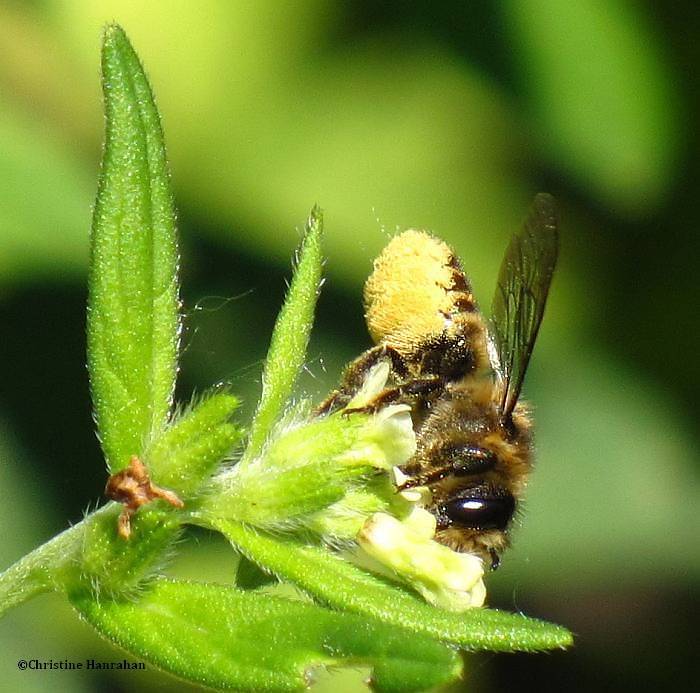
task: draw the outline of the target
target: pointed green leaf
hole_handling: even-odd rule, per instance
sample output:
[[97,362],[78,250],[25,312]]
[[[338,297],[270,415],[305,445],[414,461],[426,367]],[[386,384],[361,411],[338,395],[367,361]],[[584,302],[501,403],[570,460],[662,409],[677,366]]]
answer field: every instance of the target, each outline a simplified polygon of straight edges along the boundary
[[427,637],[418,637],[402,629],[350,614],[340,614],[315,605],[216,585],[159,580],[136,601],[118,601],[100,600],[86,594],[74,595],[72,601],[82,616],[102,634],[135,656],[187,680],[216,688],[244,691],[304,691],[317,666],[371,666],[373,686],[378,691],[421,691],[459,677],[461,664],[455,652]]
[[174,212],[160,121],[149,85],[138,58],[121,28],[113,24],[105,29],[102,58],[103,82],[106,116],[106,139],[92,228],[88,321],[88,360],[95,413],[100,438],[110,471],[125,467],[131,455],[140,453],[146,443],[162,431],[170,413],[175,379],[179,326],[177,268],[177,247]]
[[322,261],[321,239],[323,228],[322,212],[318,207],[314,207],[307,223],[304,237],[297,255],[296,269],[284,304],[276,320],[265,364],[261,398],[251,428],[249,444],[241,464],[245,464],[259,453],[272,427],[280,416],[290,396],[297,377],[303,366],[312,325],[314,311],[321,281]]
[[460,613],[444,611],[431,606],[412,594],[364,571],[325,549],[301,544],[252,531],[239,524],[222,521],[213,524],[245,555],[282,579],[290,581],[328,606],[379,618],[383,622],[400,626],[444,640],[470,650],[515,651],[534,651],[566,647],[572,645],[572,634],[565,628],[521,615],[489,609],[476,608]]
[[229,421],[239,403],[237,398],[225,392],[216,392],[207,395],[176,418],[173,422],[145,451],[144,458],[153,479],[159,484],[172,489],[182,496],[183,500],[196,492],[241,438],[241,430]]

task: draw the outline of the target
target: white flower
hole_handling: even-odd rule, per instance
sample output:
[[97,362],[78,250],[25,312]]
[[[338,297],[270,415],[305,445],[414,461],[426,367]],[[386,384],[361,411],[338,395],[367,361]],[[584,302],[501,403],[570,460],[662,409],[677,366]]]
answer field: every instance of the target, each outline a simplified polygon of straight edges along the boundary
[[[375,413],[368,423],[359,441],[354,444],[342,461],[353,459],[371,460],[372,466],[389,470],[404,463],[412,457],[416,449],[416,440],[411,417],[411,407],[406,404],[386,405]],[[386,361],[380,361],[370,369],[360,390],[347,405],[347,409],[362,408],[383,390],[390,373],[390,364]]]
[[[356,537],[361,550],[355,559],[366,566],[407,584],[417,591],[430,603],[449,610],[460,611],[484,605],[486,594],[483,578],[484,571],[481,559],[475,555],[456,552],[434,541],[436,526],[435,517],[421,506],[430,500],[430,491],[426,488],[415,487],[399,493],[399,499],[409,508],[402,521],[385,512],[376,512],[364,521]],[[416,447],[409,406],[404,404],[386,406],[376,413],[364,438],[366,446],[353,446],[352,454],[375,459],[374,466],[391,470],[395,487],[400,487],[407,478],[399,468],[414,454]],[[349,404],[347,408],[361,408],[385,388],[390,372],[389,362],[381,361],[370,370],[362,387]],[[372,447],[375,454],[369,454]]]
[[373,365],[365,377],[361,388],[350,401],[347,406],[349,408],[361,408],[367,404],[378,394],[385,388],[391,369],[390,363],[386,360],[382,360]]
[[363,552],[376,561],[395,578],[407,584],[417,591],[431,604],[453,611],[463,611],[469,608],[482,606],[487,595],[483,580],[484,568],[480,558],[472,554],[456,552],[434,541],[436,523],[434,515],[421,508],[415,506],[403,522],[384,512],[376,513],[367,520],[358,534],[357,540]]

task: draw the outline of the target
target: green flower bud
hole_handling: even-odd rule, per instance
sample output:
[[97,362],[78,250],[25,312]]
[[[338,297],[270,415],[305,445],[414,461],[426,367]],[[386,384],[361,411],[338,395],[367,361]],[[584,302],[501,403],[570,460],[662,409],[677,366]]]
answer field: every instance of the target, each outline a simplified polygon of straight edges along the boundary
[[292,530],[301,527],[312,529],[332,544],[340,540],[352,541],[368,516],[391,505],[395,494],[390,475],[392,468],[405,463],[414,453],[416,446],[409,407],[405,405],[390,405],[373,415],[355,413],[348,416],[340,412],[305,422],[282,426],[272,437],[259,456],[244,467],[235,467],[219,476],[203,510],[206,514],[235,520],[266,529]]

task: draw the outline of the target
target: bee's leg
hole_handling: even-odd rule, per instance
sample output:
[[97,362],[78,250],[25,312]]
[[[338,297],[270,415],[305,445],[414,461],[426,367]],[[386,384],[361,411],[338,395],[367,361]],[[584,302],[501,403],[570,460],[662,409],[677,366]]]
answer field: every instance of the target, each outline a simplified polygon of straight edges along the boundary
[[347,392],[342,386],[340,389],[334,391],[319,405],[313,410],[313,416],[319,416],[329,414],[342,408],[352,399],[352,393]]
[[453,473],[453,467],[450,463],[439,467],[434,467],[420,474],[420,465],[416,465],[412,468],[409,460],[408,466],[402,467],[402,471],[410,477],[396,488],[400,491],[419,486],[426,486],[437,482]]
[[404,360],[394,348],[384,345],[380,345],[369,349],[349,364],[344,371],[340,387],[329,395],[314,411],[314,415],[318,416],[334,412],[346,406],[362,387],[370,370],[383,359],[388,358],[391,362],[392,373],[404,378],[407,372]]
[[445,385],[444,379],[437,377],[432,377],[428,378],[417,378],[409,380],[397,386],[386,388],[369,401],[367,404],[361,407],[346,409],[346,413],[374,413],[386,405],[396,401],[406,399],[410,400],[414,397],[430,395],[435,392],[443,389]]

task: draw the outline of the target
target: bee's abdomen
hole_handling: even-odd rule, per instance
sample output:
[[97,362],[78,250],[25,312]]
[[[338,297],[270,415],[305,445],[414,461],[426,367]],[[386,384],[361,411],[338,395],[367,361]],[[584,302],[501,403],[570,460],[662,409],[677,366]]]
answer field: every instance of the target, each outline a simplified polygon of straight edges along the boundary
[[440,338],[453,321],[464,315],[474,315],[481,325],[481,332],[485,330],[474,300],[469,283],[454,252],[445,242],[424,231],[408,230],[394,237],[375,261],[373,271],[366,283],[364,292],[365,314],[369,331],[375,343],[389,345],[405,357],[409,357],[427,341]]

